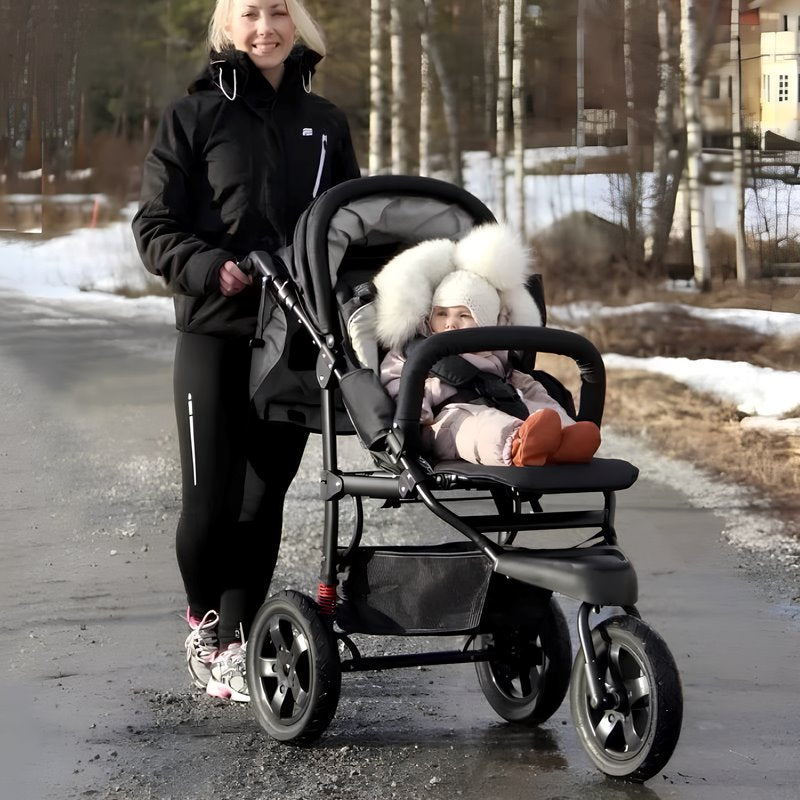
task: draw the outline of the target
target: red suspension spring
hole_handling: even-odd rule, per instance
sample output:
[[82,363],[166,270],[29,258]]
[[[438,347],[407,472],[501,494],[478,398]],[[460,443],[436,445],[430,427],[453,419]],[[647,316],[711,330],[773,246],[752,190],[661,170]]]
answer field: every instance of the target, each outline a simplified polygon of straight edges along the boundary
[[318,583],[318,589],[317,602],[321,613],[327,615],[332,615],[335,613],[336,601],[336,586],[322,583]]

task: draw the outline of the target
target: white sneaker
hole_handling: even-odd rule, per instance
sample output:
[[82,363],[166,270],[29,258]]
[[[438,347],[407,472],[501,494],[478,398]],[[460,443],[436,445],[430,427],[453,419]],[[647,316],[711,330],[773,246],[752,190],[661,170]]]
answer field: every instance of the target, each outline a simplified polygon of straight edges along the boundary
[[210,677],[206,686],[206,691],[208,695],[240,702],[249,702],[250,698],[246,678],[246,644],[233,643],[215,656],[210,665]]
[[219,621],[219,617],[216,611],[210,610],[199,620],[191,616],[189,609],[187,607],[186,618],[191,630],[185,641],[186,661],[193,685],[199,688],[204,688],[208,683],[211,673],[211,663],[218,650],[217,625]]

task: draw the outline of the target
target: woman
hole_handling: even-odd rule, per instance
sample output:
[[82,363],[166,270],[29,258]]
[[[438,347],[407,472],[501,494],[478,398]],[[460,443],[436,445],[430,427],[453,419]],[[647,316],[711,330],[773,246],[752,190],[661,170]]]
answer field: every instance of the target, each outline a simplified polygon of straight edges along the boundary
[[188,598],[186,660],[193,683],[213,696],[248,701],[244,671],[244,644],[252,619],[267,593],[279,548],[285,494],[298,468],[308,433],[287,424],[256,420],[249,399],[250,338],[254,331],[260,293],[250,277],[238,269],[237,261],[254,249],[272,251],[288,242],[299,216],[312,199],[330,186],[359,175],[347,122],[341,110],[309,90],[314,68],[326,52],[318,27],[298,0],[218,0],[209,26],[210,64],[189,88],[189,93],[166,110],[153,147],[144,164],[140,207],[132,226],[146,269],[163,277],[173,293],[178,334],[174,366],[174,392],[182,473],[182,508],[176,535],[177,558]]

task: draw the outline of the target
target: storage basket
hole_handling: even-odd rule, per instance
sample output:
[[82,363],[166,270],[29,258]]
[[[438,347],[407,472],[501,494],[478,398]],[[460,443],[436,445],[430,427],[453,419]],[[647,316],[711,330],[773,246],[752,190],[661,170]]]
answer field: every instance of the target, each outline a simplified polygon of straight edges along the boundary
[[343,631],[351,633],[386,634],[415,634],[460,633],[475,628],[480,621],[492,570],[492,564],[488,558],[469,544],[457,544],[404,547],[360,547],[355,549],[340,566],[336,621]]

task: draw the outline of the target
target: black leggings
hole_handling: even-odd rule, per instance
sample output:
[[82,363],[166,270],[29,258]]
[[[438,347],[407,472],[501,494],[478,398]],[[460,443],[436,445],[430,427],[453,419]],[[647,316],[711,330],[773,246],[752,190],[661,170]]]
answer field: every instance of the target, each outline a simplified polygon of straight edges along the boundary
[[301,428],[285,423],[265,422],[257,418],[249,401],[250,350],[247,341],[179,332],[174,363],[174,394],[182,474],[182,509],[176,533],[176,553],[191,613],[198,618],[212,608],[220,613],[219,635],[221,647],[235,640],[237,628],[241,623],[246,638],[257,609],[266,597],[279,551],[285,495],[300,465],[308,433]]

